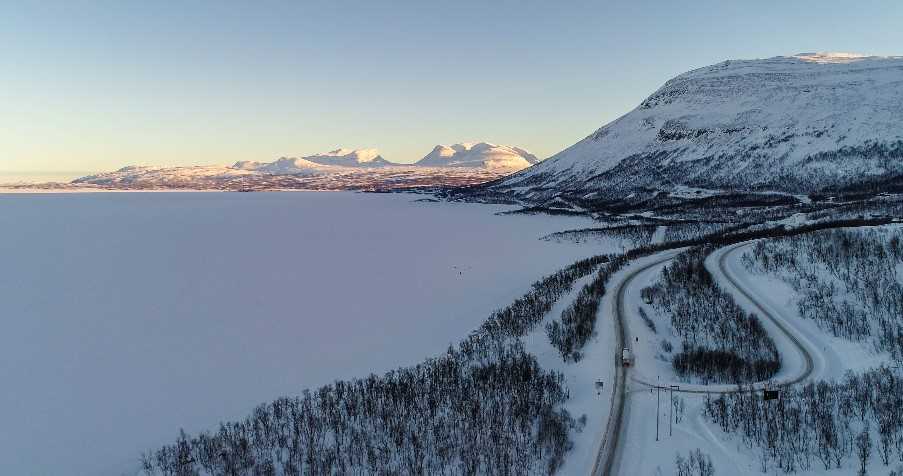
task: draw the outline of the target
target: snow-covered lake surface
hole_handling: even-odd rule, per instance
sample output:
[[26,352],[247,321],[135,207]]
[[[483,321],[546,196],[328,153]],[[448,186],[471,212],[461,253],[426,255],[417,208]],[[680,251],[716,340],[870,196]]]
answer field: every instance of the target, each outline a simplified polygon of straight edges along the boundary
[[180,427],[189,432],[214,428],[220,420],[244,417],[255,405],[339,379],[381,372],[435,355],[479,325],[493,309],[509,303],[539,277],[599,250],[587,245],[543,242],[537,238],[555,231],[590,226],[589,220],[574,217],[494,216],[501,206],[415,202],[414,194],[292,193],[146,193],[55,195],[0,195],[0,314],[3,326],[0,335],[0,473],[31,475],[70,474],[77,475],[118,474],[136,470],[139,453],[175,439]]

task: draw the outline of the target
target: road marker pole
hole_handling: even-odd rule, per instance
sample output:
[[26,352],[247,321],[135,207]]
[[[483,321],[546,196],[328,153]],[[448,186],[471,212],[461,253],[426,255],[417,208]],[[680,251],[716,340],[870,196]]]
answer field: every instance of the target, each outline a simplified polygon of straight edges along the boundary
[[657,406],[656,423],[656,441],[659,441],[659,418],[660,398],[660,389],[661,389],[659,385],[656,385]]
[[673,393],[675,389],[679,390],[679,386],[675,385],[670,385],[671,394],[670,398],[671,402],[670,416],[669,423],[669,437],[673,435],[673,431],[674,413],[674,409],[675,405]]

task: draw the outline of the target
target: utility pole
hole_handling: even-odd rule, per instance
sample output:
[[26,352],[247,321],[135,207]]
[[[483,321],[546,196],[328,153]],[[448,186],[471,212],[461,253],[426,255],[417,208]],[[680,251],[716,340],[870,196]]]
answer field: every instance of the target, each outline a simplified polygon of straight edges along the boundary
[[660,391],[661,387],[657,385],[656,386],[657,403],[656,426],[656,441],[659,441],[659,417],[660,397]]
[[670,399],[671,407],[670,411],[669,432],[669,437],[674,435],[673,434],[674,410],[675,404],[673,394],[674,390],[677,389],[679,390],[679,386],[675,385],[670,385]]

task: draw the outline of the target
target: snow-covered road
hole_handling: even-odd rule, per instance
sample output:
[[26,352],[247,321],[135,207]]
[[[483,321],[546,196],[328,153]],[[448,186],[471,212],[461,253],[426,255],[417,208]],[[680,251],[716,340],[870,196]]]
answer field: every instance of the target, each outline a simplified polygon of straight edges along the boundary
[[623,367],[618,361],[619,349],[631,347],[628,328],[625,324],[624,313],[625,291],[636,277],[648,270],[665,264],[682,250],[668,250],[635,261],[624,269],[613,275],[611,290],[607,295],[614,297],[603,302],[602,308],[610,311],[614,319],[616,342],[614,350],[610,355],[615,366],[615,378],[610,401],[609,417],[598,453],[592,471],[592,475],[603,475],[618,474],[614,471],[617,461],[618,443],[624,430],[626,417],[625,412],[625,402],[627,398],[626,384],[631,369]]

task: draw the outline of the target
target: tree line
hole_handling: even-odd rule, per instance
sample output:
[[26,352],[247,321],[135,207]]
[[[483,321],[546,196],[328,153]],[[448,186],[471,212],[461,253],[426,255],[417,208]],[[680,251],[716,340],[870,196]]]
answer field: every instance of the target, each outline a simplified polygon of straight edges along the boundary
[[493,361],[479,364],[480,351],[450,350],[446,355],[419,365],[363,379],[339,381],[293,398],[282,398],[257,407],[252,414],[240,421],[221,424],[217,432],[203,432],[190,438],[182,432],[176,442],[144,455],[143,466],[147,473],[177,476],[200,475],[402,474],[545,474],[555,472],[571,445],[567,434],[575,421],[559,405],[568,398],[562,375],[541,369],[533,356],[516,345],[507,347]]
[[704,453],[698,448],[689,452],[688,456],[685,459],[682,455],[677,454],[675,460],[676,476],[714,476],[715,473],[714,466],[708,454]]
[[903,378],[896,372],[888,368],[880,368],[860,374],[848,373],[838,382],[821,381],[796,388],[781,390],[780,399],[765,401],[759,392],[745,392],[706,399],[705,416],[720,427],[723,432],[738,434],[746,445],[758,450],[761,471],[777,468],[787,473],[801,471],[838,469],[853,464],[863,473],[873,455],[886,467],[894,461],[903,463]]
[[592,281],[582,288],[575,299],[562,313],[559,319],[555,319],[548,323],[546,327],[547,336],[550,342],[559,352],[564,360],[576,362],[582,359],[582,349],[588,341],[594,335],[600,301],[606,290],[606,285],[612,275],[629,262],[625,255],[613,255],[600,267]]
[[565,241],[579,243],[589,241],[607,242],[623,248],[633,248],[650,244],[657,225],[616,225],[606,227],[567,230],[553,233],[543,237],[542,239],[548,241],[561,242]]

